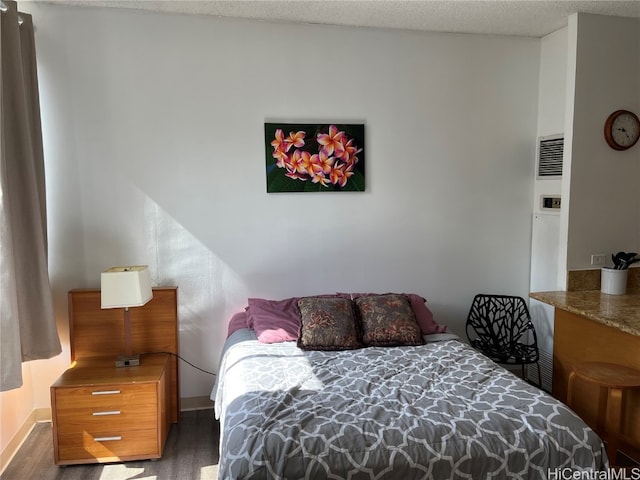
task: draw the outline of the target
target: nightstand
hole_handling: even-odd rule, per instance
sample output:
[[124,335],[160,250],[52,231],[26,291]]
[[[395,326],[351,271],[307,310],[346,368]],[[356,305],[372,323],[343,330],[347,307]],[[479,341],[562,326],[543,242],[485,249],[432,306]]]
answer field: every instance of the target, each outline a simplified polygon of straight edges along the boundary
[[111,462],[161,458],[171,422],[171,413],[168,408],[171,402],[169,383],[169,356],[165,354],[143,355],[140,366],[116,368],[113,356],[79,359],[51,386],[51,399],[53,426],[54,460],[59,465]]

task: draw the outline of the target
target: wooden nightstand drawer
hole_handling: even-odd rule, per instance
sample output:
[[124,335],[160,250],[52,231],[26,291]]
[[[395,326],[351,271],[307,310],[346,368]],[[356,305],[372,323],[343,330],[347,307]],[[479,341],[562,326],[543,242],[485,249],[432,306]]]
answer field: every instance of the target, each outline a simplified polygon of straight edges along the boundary
[[58,412],[75,412],[79,409],[120,409],[125,406],[132,407],[137,407],[154,404],[156,400],[156,385],[152,383],[147,384],[126,384],[64,388],[57,388],[55,391],[57,408]]
[[62,411],[58,410],[56,417],[58,428],[58,433],[63,434],[86,431],[93,433],[101,433],[120,430],[135,430],[155,428],[158,420],[158,412],[154,402],[142,406],[138,405],[126,405],[114,407],[110,409],[79,408],[73,411],[69,410]]
[[158,442],[157,430],[155,429],[114,432],[109,434],[93,435],[87,432],[59,435],[58,453],[60,462],[72,461],[79,464],[83,460],[87,460],[104,462],[117,461],[123,457],[130,456],[134,451],[136,456],[149,458],[160,457],[160,452]]

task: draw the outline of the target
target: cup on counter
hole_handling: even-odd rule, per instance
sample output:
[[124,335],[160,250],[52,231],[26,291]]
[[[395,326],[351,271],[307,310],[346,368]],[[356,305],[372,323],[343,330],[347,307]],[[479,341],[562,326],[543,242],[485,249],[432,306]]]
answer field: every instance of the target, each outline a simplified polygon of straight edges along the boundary
[[627,269],[619,270],[607,267],[603,267],[601,270],[601,292],[606,294],[615,295],[622,295],[626,293],[628,271]]

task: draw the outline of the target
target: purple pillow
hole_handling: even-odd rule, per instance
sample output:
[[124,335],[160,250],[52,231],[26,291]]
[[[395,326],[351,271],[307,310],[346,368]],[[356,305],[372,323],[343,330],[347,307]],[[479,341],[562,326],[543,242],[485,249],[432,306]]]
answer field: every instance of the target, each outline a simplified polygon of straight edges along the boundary
[[290,298],[282,300],[269,300],[257,298],[249,298],[247,310],[247,325],[256,332],[258,340],[263,343],[276,343],[297,340],[301,322],[299,311],[297,305],[298,298]]
[[244,329],[249,328],[247,322],[247,315],[245,311],[236,313],[232,316],[229,322],[228,329],[227,338],[236,331],[240,329]]
[[446,332],[447,326],[437,324],[434,319],[433,314],[426,305],[426,300],[422,297],[416,294],[406,294],[406,296],[409,300],[417,322],[423,334],[427,335],[437,333],[442,333]]

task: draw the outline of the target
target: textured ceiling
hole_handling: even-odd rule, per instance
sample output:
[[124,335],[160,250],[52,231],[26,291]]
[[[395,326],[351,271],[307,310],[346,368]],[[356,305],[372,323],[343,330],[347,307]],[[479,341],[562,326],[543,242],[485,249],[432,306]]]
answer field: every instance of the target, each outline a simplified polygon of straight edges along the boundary
[[528,36],[540,37],[566,26],[568,16],[577,12],[630,17],[640,17],[640,0],[619,1],[609,0],[585,0],[581,1],[565,0],[552,1],[544,0],[316,0],[177,0],[170,1],[140,0],[46,0],[41,3],[48,3],[83,6],[124,8],[179,13],[306,23],[389,28],[445,32]]

